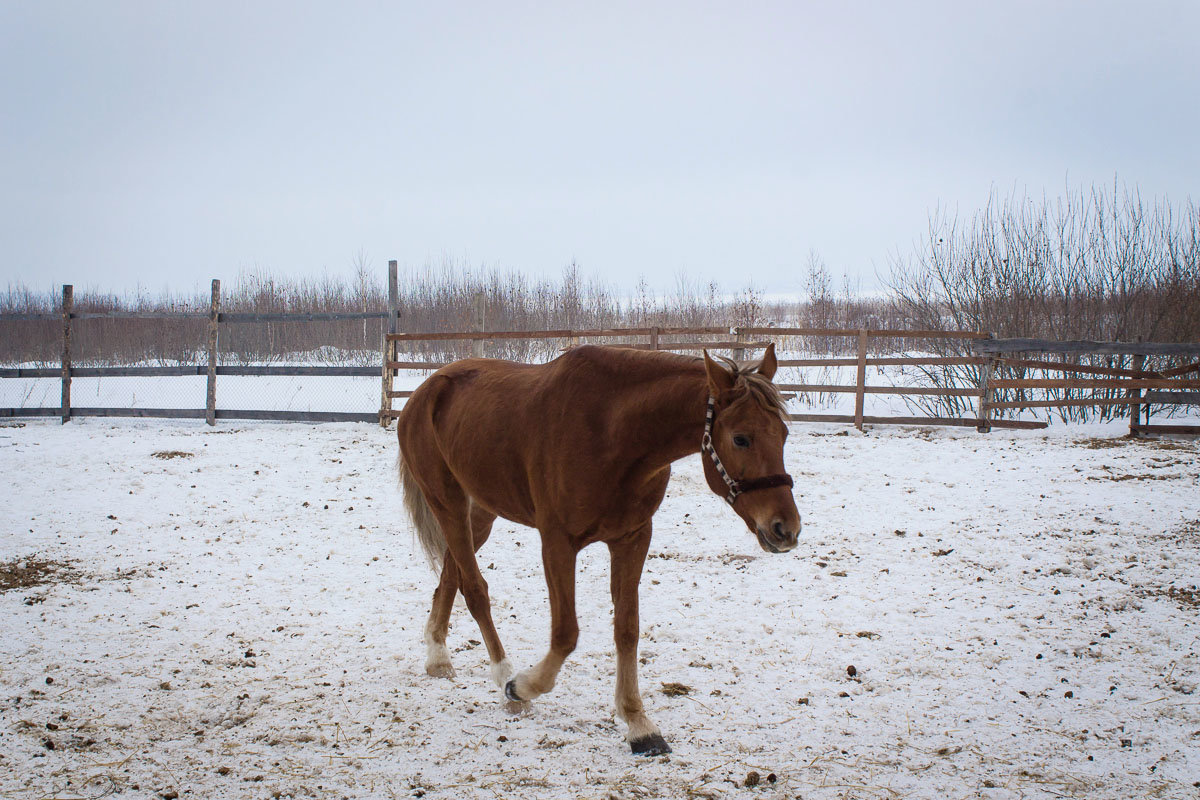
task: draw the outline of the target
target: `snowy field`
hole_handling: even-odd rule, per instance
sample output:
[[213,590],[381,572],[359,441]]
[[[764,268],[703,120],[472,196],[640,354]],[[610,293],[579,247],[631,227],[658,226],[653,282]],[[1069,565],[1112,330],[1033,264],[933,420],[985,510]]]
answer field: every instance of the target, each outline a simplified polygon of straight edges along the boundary
[[[424,675],[421,633],[435,579],[414,549],[393,476],[394,434],[371,425],[228,424],[82,419],[65,426],[46,420],[0,424],[0,467],[5,483],[0,548],[0,796],[11,798],[270,798],[293,797],[560,798],[1182,798],[1200,795],[1200,593],[1200,447],[1195,440],[1126,441],[1125,422],[984,435],[965,430],[794,425],[787,458],[806,526],[797,550],[768,556],[702,479],[698,455],[680,463],[662,508],[642,588],[641,682],[648,709],[675,752],[650,761],[631,757],[612,709],[614,667],[606,549],[584,551],[579,578],[580,642],[554,689],[526,716],[510,717],[492,683],[477,629],[460,602],[448,642],[459,674],[453,682]],[[548,641],[548,613],[535,532],[500,522],[481,557],[501,635],[518,669],[541,657]]]

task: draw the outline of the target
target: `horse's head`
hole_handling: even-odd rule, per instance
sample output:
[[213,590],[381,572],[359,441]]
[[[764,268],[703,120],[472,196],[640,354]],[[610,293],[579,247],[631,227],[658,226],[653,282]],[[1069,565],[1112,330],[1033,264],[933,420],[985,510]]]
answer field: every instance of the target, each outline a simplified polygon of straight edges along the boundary
[[740,367],[724,358],[720,364],[704,352],[704,360],[710,397],[709,414],[702,450],[702,459],[707,481],[711,489],[726,500],[756,536],[761,547],[768,552],[779,553],[791,550],[796,546],[801,527],[800,516],[792,495],[792,481],[785,471],[783,453],[788,431],[782,398],[772,382],[778,364],[772,343],[758,364]]

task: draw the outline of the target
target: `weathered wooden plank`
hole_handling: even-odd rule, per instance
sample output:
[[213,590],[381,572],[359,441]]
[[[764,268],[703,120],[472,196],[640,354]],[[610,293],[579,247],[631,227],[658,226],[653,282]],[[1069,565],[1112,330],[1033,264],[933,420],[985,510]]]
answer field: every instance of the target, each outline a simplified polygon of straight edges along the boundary
[[388,399],[399,398],[406,398],[412,396],[413,391],[409,390],[388,390]]
[[856,420],[853,415],[823,414],[818,414],[804,413],[802,414],[789,414],[788,419],[792,421],[807,422],[823,422],[852,423]]
[[[216,409],[217,420],[232,419],[275,421],[330,422],[378,422],[378,413],[302,411]],[[89,417],[168,418],[175,419],[206,419],[207,409],[136,408],[92,407],[92,408],[72,408],[72,416]],[[53,416],[58,413],[58,409],[11,409],[11,416]],[[0,409],[0,416],[4,416],[5,409]]]
[[742,342],[735,340],[727,340],[723,341],[701,342],[660,342],[658,349],[664,351],[711,350],[726,350],[743,351],[747,349],[764,349],[771,343],[767,342]]
[[1173,434],[1190,435],[1200,435],[1200,426],[1188,425],[1156,425],[1145,424],[1138,426],[1139,433]]
[[798,359],[778,360],[778,367],[831,367],[856,366],[858,362],[857,358],[814,358],[812,359]]
[[[650,328],[637,328],[635,329],[611,329],[579,330],[559,329],[535,331],[471,331],[408,333],[387,334],[389,339],[395,341],[445,341],[468,340],[509,339],[557,339],[611,337],[632,337],[649,336]],[[670,329],[661,329],[665,333]]]
[[1110,380],[1098,379],[1094,380],[1063,378],[1057,379],[999,379],[993,382],[994,388],[1034,388],[1057,389],[1125,389],[1148,388],[1173,389],[1191,389],[1200,388],[1200,380],[1142,379]]
[[150,418],[199,419],[206,419],[206,409],[136,408],[106,407],[73,408],[72,415],[86,417],[117,417]]
[[[1069,364],[1042,360],[1004,357],[996,359],[1005,365],[1053,371],[1087,374],[1126,377],[1133,377],[1137,373],[1127,369]],[[1162,377],[1168,377],[1165,373]]]
[[345,366],[221,366],[216,368],[216,374],[224,376],[310,376],[333,377],[379,377],[379,368],[372,366],[355,367]]
[[[978,389],[972,388],[907,387],[881,386],[867,386],[862,388],[865,394],[916,395],[971,397],[978,395]],[[849,385],[802,384],[776,384],[777,388],[784,391],[827,393],[858,393],[859,386]]]
[[1145,403],[1150,403],[1170,405],[1200,405],[1200,392],[1178,392],[1156,391],[1147,391],[1144,396]]
[[20,321],[56,321],[61,319],[61,313],[45,312],[40,313],[0,313],[0,323]]
[[226,409],[217,409],[217,419],[231,419],[277,421],[324,422],[364,422],[377,423],[380,415],[376,412],[340,412],[306,411],[248,410]]
[[61,377],[61,367],[59,368],[8,368],[0,369],[0,378],[57,378]]
[[209,314],[205,312],[184,312],[180,311],[168,312],[142,311],[112,311],[110,312],[80,312],[71,314],[72,319],[85,320],[184,320],[192,319],[201,320],[208,320]]
[[220,283],[219,279],[212,279],[211,296],[208,329],[208,357],[206,391],[206,421],[210,426],[215,425],[215,391],[217,372],[220,291]]
[[659,331],[661,335],[731,335],[732,329],[728,327],[712,326],[707,327],[660,327]]
[[377,319],[386,320],[389,315],[385,310],[378,312],[340,312],[318,313],[262,313],[240,312],[223,312],[219,314],[219,322],[223,324],[232,324],[278,322],[308,322],[331,321],[366,320]]
[[[749,327],[742,330],[749,335],[758,336],[831,336],[858,337],[860,329],[813,328],[793,327]],[[867,335],[871,338],[947,338],[972,339],[983,338],[988,334],[970,331],[905,330],[883,329],[867,329]]]
[[1013,401],[991,403],[991,408],[1008,409],[1039,408],[1104,406],[1141,405],[1147,401],[1135,398],[1119,398],[1115,399],[1064,399]]
[[73,369],[73,375],[78,378],[91,377],[156,377],[189,376],[202,375],[206,374],[206,366],[181,366],[133,367],[77,367]]
[[1200,371],[1200,361],[1162,372],[1161,375],[1166,378],[1175,377],[1193,372]]
[[71,410],[71,323],[73,304],[73,285],[64,285],[62,291],[62,304],[61,309],[62,331],[61,384],[61,420],[64,424],[70,420]]
[[61,415],[61,407],[41,407],[37,408],[0,408],[0,417],[53,417]]
[[389,339],[387,335],[396,333],[398,325],[398,261],[389,259],[388,266],[388,310],[387,323],[382,342],[381,377],[381,403],[379,417],[380,426],[387,428],[388,422],[387,412],[392,408],[390,396],[396,371],[392,364],[397,358],[397,342]]
[[970,343],[974,352],[998,354],[1020,352],[1039,352],[1126,355],[1200,355],[1200,343],[1101,342],[1080,340],[1074,341],[1060,341],[1037,339],[990,339]]
[[[631,337],[650,336],[651,328],[612,329],[574,331],[565,329],[537,331],[438,332],[400,333],[388,335],[396,341],[418,341],[520,338],[532,339],[608,337]],[[744,335],[777,337],[786,336],[859,336],[859,330],[808,328],[789,328],[751,327],[739,329]],[[942,338],[977,339],[986,335],[978,332],[955,331],[868,329],[867,336],[874,338]],[[695,335],[734,334],[736,329],[715,327],[682,328],[662,327],[658,329],[660,335]]]
[[[1129,409],[1130,427],[1130,436],[1139,436],[1138,430],[1141,420],[1142,404],[1131,404]],[[1132,367],[1136,377],[1141,379],[1146,356],[1138,352],[1132,359]],[[1127,398],[1140,400],[1142,389],[1136,380],[1130,380],[1129,384],[1138,386],[1127,393]],[[1147,423],[1149,414],[1147,413]]]
[[[923,426],[927,425],[936,426],[976,427],[978,423],[977,418],[966,418],[962,419],[933,417],[895,417],[863,416],[863,424],[890,424]],[[793,421],[808,422],[825,422],[854,423],[856,418],[852,415],[818,414],[790,414],[789,419]],[[1039,429],[1047,427],[1046,422],[1018,420],[991,420],[991,427],[1019,429]]]
[[825,393],[853,393],[857,392],[857,386],[849,385],[813,384],[776,384],[776,387],[782,391],[810,392]]
[[978,423],[977,431],[981,433],[988,433],[991,429],[989,418],[993,406],[991,397],[992,389],[990,385],[995,364],[995,359],[989,359],[979,367],[979,380],[977,406]]
[[866,377],[866,364],[868,337],[869,335],[866,329],[861,329],[858,334],[857,357],[856,389],[855,396],[855,427],[861,431],[863,427],[863,422],[865,399]]
[[[358,367],[334,366],[216,366],[216,376],[310,376],[333,377],[378,377],[379,368],[370,366]],[[133,367],[72,367],[71,372],[72,378],[141,377],[170,377],[207,375],[207,366],[179,366]],[[61,373],[59,369],[43,368],[19,368],[15,369],[0,369],[0,378],[41,378],[58,377]]]
[[951,388],[929,387],[901,387],[879,386],[869,386],[864,388],[867,394],[918,395],[956,397],[974,397],[978,395],[978,388]]
[[[869,366],[966,366],[984,364],[988,357],[978,356],[962,357],[868,357],[865,362]],[[815,358],[813,359],[799,359],[779,360],[778,367],[830,367],[857,366],[858,358]]]
[[387,367],[392,370],[408,369],[419,370],[436,370],[445,366],[450,362],[412,361],[406,361],[388,360]]
[[386,334],[393,334],[397,333],[399,310],[398,281],[398,261],[389,259],[388,266],[388,301]]

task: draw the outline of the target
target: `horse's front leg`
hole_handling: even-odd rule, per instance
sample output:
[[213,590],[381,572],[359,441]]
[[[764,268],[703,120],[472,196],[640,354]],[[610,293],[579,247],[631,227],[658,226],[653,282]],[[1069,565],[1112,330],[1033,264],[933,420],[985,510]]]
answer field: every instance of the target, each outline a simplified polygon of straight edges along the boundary
[[542,532],[542,552],[544,571],[548,587],[551,617],[550,649],[539,664],[518,674],[505,685],[505,693],[510,701],[525,702],[552,690],[563,662],[576,646],[578,635],[578,627],[575,605],[575,571],[577,551],[571,543],[558,534]]
[[614,637],[617,651],[616,712],[628,725],[627,739],[635,755],[653,756],[672,752],[659,729],[645,714],[639,688],[637,670],[637,655],[639,635],[639,607],[638,588],[651,537],[651,525],[648,523],[620,540],[609,542],[611,558],[611,592],[614,604]]

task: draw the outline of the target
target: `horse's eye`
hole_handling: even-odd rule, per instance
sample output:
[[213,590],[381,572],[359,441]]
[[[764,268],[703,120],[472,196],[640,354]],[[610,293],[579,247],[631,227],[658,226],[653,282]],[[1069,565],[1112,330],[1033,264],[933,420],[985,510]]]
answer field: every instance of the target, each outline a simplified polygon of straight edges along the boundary
[[749,437],[739,434],[733,436],[733,442],[736,447],[741,448],[748,448],[751,444]]

